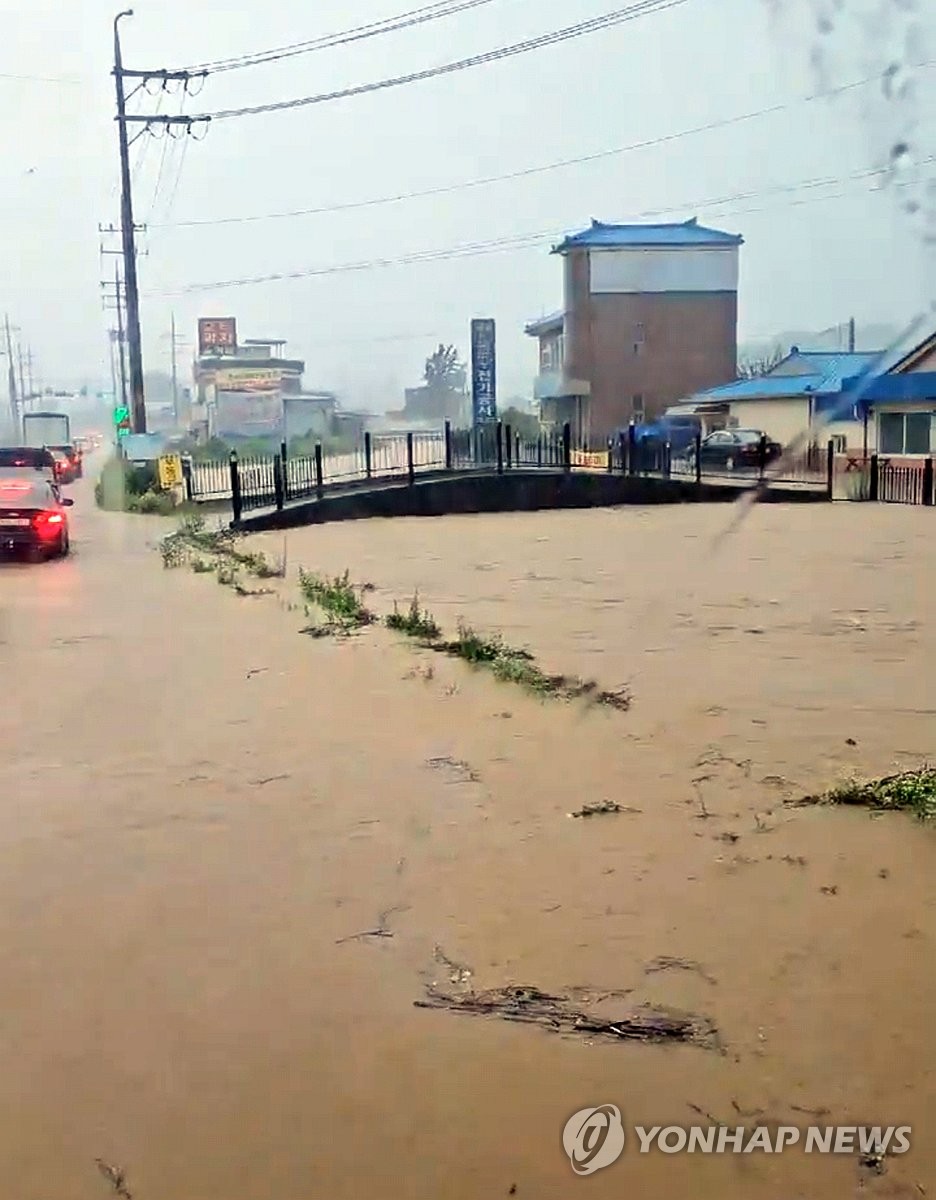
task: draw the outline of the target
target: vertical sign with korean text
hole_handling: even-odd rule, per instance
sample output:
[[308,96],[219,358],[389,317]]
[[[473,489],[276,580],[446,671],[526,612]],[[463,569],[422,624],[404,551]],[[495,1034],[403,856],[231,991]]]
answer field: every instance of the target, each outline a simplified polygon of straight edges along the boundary
[[210,356],[237,353],[236,319],[232,317],[224,318],[198,318],[198,348],[199,356]]
[[471,320],[472,413],[474,425],[495,420],[497,415],[496,398],[496,371],[495,320],[488,318]]

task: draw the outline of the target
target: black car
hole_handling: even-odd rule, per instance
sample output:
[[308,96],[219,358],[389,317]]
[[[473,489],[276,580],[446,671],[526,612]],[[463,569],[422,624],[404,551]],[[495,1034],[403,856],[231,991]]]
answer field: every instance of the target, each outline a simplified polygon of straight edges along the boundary
[[54,475],[56,470],[56,463],[55,456],[51,450],[45,447],[40,448],[19,446],[13,447],[0,446],[0,469],[7,468],[30,468],[43,473],[48,472]]
[[712,433],[700,443],[700,459],[702,470],[728,471],[745,470],[756,470],[767,466],[782,455],[784,448],[761,431],[748,429],[724,429]]
[[70,498],[62,499],[55,484],[45,478],[21,472],[15,475],[11,472],[0,476],[0,550],[15,551],[20,549],[28,551],[32,558],[62,557],[68,554],[70,546],[67,508],[74,504]]

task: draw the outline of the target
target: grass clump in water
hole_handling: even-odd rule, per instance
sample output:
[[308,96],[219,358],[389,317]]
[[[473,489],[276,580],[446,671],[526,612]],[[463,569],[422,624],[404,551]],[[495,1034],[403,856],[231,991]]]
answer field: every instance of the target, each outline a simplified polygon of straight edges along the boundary
[[358,589],[350,582],[349,571],[340,576],[330,577],[299,570],[300,589],[306,601],[317,606],[326,616],[328,626],[339,631],[347,631],[373,624],[374,616],[363,603]]
[[543,671],[529,651],[509,646],[499,634],[482,635],[464,622],[459,622],[457,638],[451,641],[433,643],[433,648],[478,667],[489,669],[498,680],[519,686],[536,695],[567,700],[585,698],[596,704],[612,707],[625,711],[630,707],[630,694],[625,688],[615,692],[602,691],[596,683],[560,674],[552,675]]
[[936,769],[929,767],[901,772],[876,780],[851,779],[819,797],[810,797],[808,801],[839,805],[867,807],[876,811],[908,811],[922,821],[936,820]]
[[395,601],[393,613],[387,616],[385,620],[388,628],[412,638],[428,642],[437,641],[441,636],[441,629],[430,613],[420,607],[418,593],[415,593],[406,612],[400,612]]

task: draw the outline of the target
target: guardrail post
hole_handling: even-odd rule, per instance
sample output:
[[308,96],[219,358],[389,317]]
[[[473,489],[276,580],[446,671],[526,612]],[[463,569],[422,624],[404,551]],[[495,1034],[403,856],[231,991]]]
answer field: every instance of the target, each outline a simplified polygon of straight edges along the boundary
[[447,419],[444,424],[445,469],[447,471],[451,471],[453,464],[452,441],[452,435],[451,422]]
[[835,446],[834,442],[831,438],[827,444],[826,467],[826,476],[828,499],[833,499],[834,479],[835,453]]
[[607,469],[608,473],[613,473],[613,465],[614,446],[613,439],[609,438],[607,444]]
[[281,443],[281,451],[282,473],[284,500],[288,500],[290,491],[289,482],[288,457],[288,449],[287,442],[284,437]]
[[231,450],[229,459],[231,484],[233,523],[240,523],[242,512],[242,497],[241,493],[238,458],[236,451]]
[[934,502],[934,465],[932,457],[929,457],[924,460],[923,467],[923,490],[922,503],[927,506],[933,506]]
[[541,431],[537,439],[537,459],[536,464],[538,468],[542,468],[543,464],[543,435]]
[[497,420],[495,433],[496,443],[496,462],[498,475],[503,473],[504,468],[503,435],[503,426],[501,422]]
[[694,443],[695,480],[697,485],[701,485],[702,479],[701,449],[702,439],[701,433],[697,432],[695,436]]
[[414,451],[414,440],[413,431],[409,430],[406,435],[407,455],[407,463],[408,481],[410,485],[414,485],[415,474]]
[[278,511],[282,511],[284,507],[284,488],[283,469],[284,465],[281,456],[276,454],[273,461],[274,491],[275,505]]
[[323,464],[323,453],[321,443],[316,443],[314,456],[315,464],[315,472],[316,494],[319,500],[323,499],[324,489]]
[[879,498],[879,459],[877,453],[871,455],[870,464],[869,491],[868,499],[876,502]]
[[364,444],[365,472],[366,478],[370,479],[372,476],[372,447],[371,432],[368,430],[364,432]]
[[506,455],[506,466],[509,471],[513,465],[513,439],[512,428],[510,424],[506,424],[504,428],[504,436]]
[[572,456],[571,454],[572,444],[571,426],[569,422],[563,424],[563,467],[566,472],[571,472]]
[[666,478],[671,477],[672,471],[672,448],[671,444],[668,440],[664,445],[663,451],[664,455],[663,472]]
[[627,472],[630,476],[636,474],[637,463],[636,447],[637,449],[636,432],[636,426],[633,421],[629,423],[627,433]]

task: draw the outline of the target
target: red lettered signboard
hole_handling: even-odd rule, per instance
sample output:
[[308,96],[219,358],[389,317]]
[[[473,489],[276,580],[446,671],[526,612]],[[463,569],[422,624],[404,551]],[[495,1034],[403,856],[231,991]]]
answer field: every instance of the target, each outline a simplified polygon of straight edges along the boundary
[[205,356],[231,354],[236,353],[237,348],[236,319],[232,317],[224,318],[200,318],[198,322],[198,338],[199,356]]

